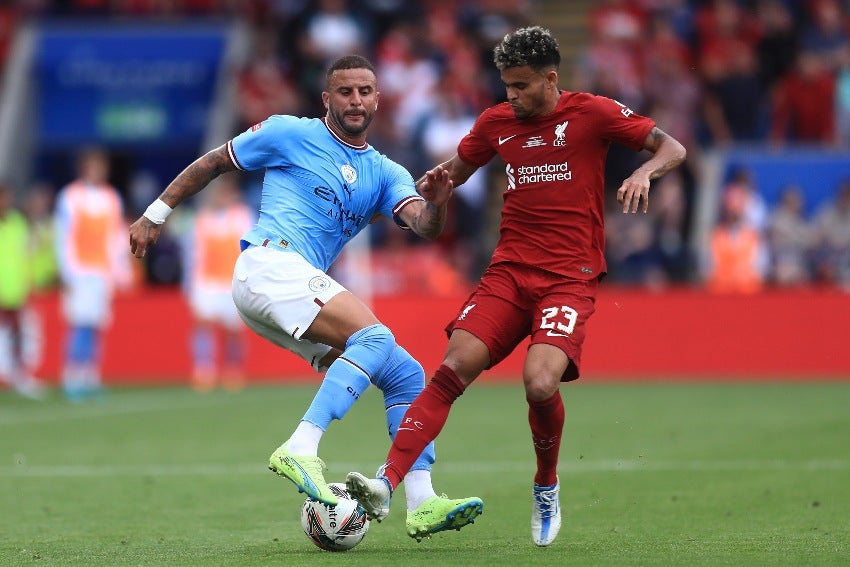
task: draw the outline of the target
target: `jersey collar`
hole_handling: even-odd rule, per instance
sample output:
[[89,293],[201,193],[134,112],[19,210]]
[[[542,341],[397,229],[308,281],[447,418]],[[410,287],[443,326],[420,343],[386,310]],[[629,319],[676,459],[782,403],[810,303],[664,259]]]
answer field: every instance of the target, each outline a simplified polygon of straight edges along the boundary
[[342,144],[350,148],[357,150],[364,150],[368,148],[368,142],[363,142],[365,143],[359,146],[356,146],[345,141],[336,134],[329,126],[323,116],[321,119],[327,129],[336,140]]

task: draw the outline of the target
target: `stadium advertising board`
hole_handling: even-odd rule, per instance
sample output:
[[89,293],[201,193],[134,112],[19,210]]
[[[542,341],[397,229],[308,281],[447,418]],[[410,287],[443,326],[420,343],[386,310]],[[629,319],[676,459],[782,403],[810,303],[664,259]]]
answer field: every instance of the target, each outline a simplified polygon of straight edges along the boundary
[[213,25],[191,26],[141,26],[110,23],[108,28],[82,24],[69,25],[47,24],[40,29],[35,66],[35,73],[40,142],[42,146],[51,147],[94,143],[116,145],[126,144],[169,145],[197,144],[204,134],[221,60],[226,46],[226,27]]

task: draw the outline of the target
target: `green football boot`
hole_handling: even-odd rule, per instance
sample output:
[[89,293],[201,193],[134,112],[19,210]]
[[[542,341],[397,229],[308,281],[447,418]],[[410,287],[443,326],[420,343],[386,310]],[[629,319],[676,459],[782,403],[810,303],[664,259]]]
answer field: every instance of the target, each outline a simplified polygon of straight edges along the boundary
[[483,503],[481,499],[474,497],[462,499],[448,499],[445,495],[435,496],[429,498],[414,510],[408,512],[406,523],[407,532],[409,536],[419,541],[435,533],[449,529],[459,530],[466,525],[474,523],[475,518],[483,512]]
[[272,453],[269,462],[269,469],[279,475],[288,479],[294,483],[300,492],[306,493],[309,497],[320,502],[333,506],[338,505],[338,498],[330,489],[323,476],[323,471],[326,467],[323,461],[316,456],[296,455],[288,451],[286,442]]

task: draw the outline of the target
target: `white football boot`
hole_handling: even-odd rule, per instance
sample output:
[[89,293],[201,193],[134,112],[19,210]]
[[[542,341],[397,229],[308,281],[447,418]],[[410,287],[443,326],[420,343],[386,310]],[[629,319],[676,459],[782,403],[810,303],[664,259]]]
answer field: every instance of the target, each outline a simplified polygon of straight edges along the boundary
[[380,522],[389,515],[390,508],[390,500],[392,495],[389,482],[384,477],[369,478],[359,472],[349,472],[346,478],[346,488],[353,498],[359,502],[366,512],[369,519]]
[[561,526],[561,516],[559,498],[559,481],[551,486],[533,486],[533,506],[531,522],[532,539],[537,546],[548,546],[556,537]]

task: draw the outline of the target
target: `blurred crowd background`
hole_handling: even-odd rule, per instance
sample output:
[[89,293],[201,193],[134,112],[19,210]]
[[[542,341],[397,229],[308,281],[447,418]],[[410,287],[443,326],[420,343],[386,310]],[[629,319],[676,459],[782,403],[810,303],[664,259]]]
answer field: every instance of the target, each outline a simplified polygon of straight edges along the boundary
[[[27,145],[3,146],[16,153],[1,162],[14,165],[17,175],[4,175],[34,232],[34,260],[49,266],[49,219],[56,191],[75,177],[74,163],[81,146],[100,145],[110,154],[110,181],[122,195],[127,221],[134,220],[182,167],[211,147],[275,113],[320,116],[324,68],[334,58],[351,51],[367,55],[377,66],[382,102],[369,142],[419,176],[432,165],[448,158],[481,109],[505,98],[492,58],[492,47],[505,33],[521,25],[538,24],[551,28],[562,44],[561,88],[607,95],[652,118],[689,148],[687,166],[656,184],[649,215],[619,215],[613,197],[619,182],[645,157],[614,145],[609,156],[607,181],[612,204],[608,216],[609,281],[660,288],[672,284],[700,285],[715,290],[750,292],[768,286],[814,284],[850,287],[850,167],[842,160],[850,142],[850,2],[843,0],[603,0],[596,2],[476,0],[406,2],[401,0],[18,0],[0,6],[0,61],[12,65],[17,33],[28,26],[69,26],[98,33],[152,26],[166,30],[205,23],[239,30],[241,52],[227,59],[220,73],[231,89],[215,134],[208,129],[195,139],[177,132],[170,148],[152,134],[147,143],[163,148],[160,154],[145,147],[144,130],[161,118],[156,113],[114,118],[114,129],[135,131],[135,137],[100,133],[36,138]],[[369,234],[373,293],[421,292],[453,293],[481,275],[495,241],[503,174],[493,163],[457,191],[446,232],[436,246],[418,242],[384,224],[375,224]],[[828,187],[821,183],[811,203],[807,188],[792,176],[766,195],[744,158],[733,164],[715,159],[729,148],[781,152],[779,163],[794,159],[795,151],[836,154]],[[181,283],[187,271],[180,243],[190,231],[192,209],[201,203],[190,203],[168,226],[169,232],[135,277],[139,284],[165,285]],[[239,180],[244,201],[253,206],[259,197],[260,178],[248,175]],[[58,120],[34,109],[26,125]],[[213,124],[214,100],[200,121]],[[50,285],[49,273],[36,276],[37,286]],[[69,102],[58,112],[73,115],[73,103]],[[353,278],[341,263],[338,276]],[[15,76],[6,72],[4,90]]]
[[[615,197],[617,186],[648,155],[612,145],[606,170],[608,283],[660,292],[671,287],[734,295],[791,287],[850,291],[850,0],[841,0],[315,0],[11,0],[0,8],[0,347],[16,356],[0,356],[0,376],[24,393],[32,393],[42,331],[28,301],[64,290],[62,311],[71,329],[64,347],[63,386],[71,398],[99,388],[100,331],[110,322],[110,301],[102,302],[102,314],[74,313],[73,304],[91,307],[112,290],[183,289],[196,326],[190,338],[195,386],[206,390],[217,378],[238,388],[245,358],[241,325],[196,308],[198,294],[226,293],[240,235],[250,224],[260,199],[262,173],[230,174],[174,211],[159,242],[141,262],[130,257],[126,229],[179,171],[200,155],[275,113],[320,117],[326,65],[345,53],[362,53],[375,63],[382,102],[368,141],[380,151],[407,167],[415,178],[451,155],[482,109],[505,99],[491,49],[507,32],[535,23],[550,29],[562,45],[561,88],[606,95],[653,119],[688,148],[687,163],[653,185],[649,214],[623,215]],[[386,221],[375,223],[350,246],[330,272],[362,297],[463,295],[481,274],[496,243],[505,167],[496,159],[456,191],[445,232],[435,244],[420,241]],[[214,369],[213,331],[225,334],[224,370]]]

